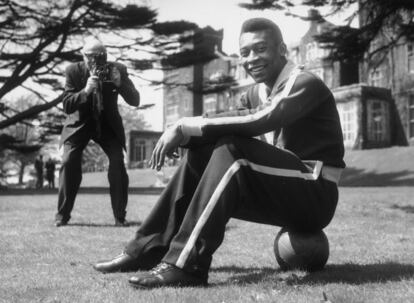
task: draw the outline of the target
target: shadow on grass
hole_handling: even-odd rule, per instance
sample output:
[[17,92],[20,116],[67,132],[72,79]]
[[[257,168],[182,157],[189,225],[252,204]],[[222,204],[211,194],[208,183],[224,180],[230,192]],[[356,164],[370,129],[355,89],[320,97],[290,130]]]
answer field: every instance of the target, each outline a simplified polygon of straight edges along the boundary
[[359,284],[372,283],[385,283],[389,281],[399,281],[403,279],[410,279],[414,278],[414,265],[410,264],[404,264],[392,262],[388,262],[386,263],[366,264],[362,265],[358,264],[353,264],[329,265],[322,271],[308,275],[299,281],[300,284],[317,283],[323,284],[332,283],[343,283],[359,285]]
[[212,268],[211,271],[217,273],[225,273],[231,275],[231,277],[227,281],[220,283],[214,285],[227,284],[254,284],[259,283],[265,280],[270,276],[273,276],[281,271],[274,267],[260,267],[262,268],[254,267],[249,267],[227,266],[221,266],[223,267]]
[[347,167],[343,172],[339,185],[342,186],[406,186],[410,186],[414,185],[414,172],[409,170],[405,170],[396,172],[383,173],[367,172],[363,169],[360,169],[352,167]]
[[105,227],[124,228],[134,226],[140,226],[141,224],[141,222],[137,221],[128,221],[128,226],[116,226],[113,224],[106,223],[104,224],[93,223],[85,222],[72,222],[74,223],[69,222],[67,225],[68,227],[72,226],[89,227]]
[[394,204],[390,207],[393,209],[397,209],[405,212],[410,214],[414,214],[414,206],[408,205],[402,206],[395,204]]
[[408,264],[403,264],[391,262],[383,263],[366,264],[362,265],[358,264],[337,264],[327,265],[324,270],[311,273],[307,273],[303,276],[296,275],[295,272],[284,272],[279,269],[270,267],[256,268],[246,268],[234,266],[226,267],[213,268],[212,272],[228,273],[232,276],[226,281],[221,284],[254,284],[266,281],[283,282],[290,285],[308,285],[336,283],[344,283],[353,285],[357,285],[369,283],[385,283],[391,281],[399,281],[405,279],[414,279],[414,265]]

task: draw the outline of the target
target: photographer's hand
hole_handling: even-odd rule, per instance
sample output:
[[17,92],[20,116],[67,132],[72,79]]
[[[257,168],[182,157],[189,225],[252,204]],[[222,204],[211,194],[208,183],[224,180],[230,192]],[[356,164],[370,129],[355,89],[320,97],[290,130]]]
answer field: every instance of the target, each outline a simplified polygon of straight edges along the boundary
[[87,95],[89,95],[95,91],[98,87],[98,82],[99,78],[96,76],[91,75],[88,79],[85,87],[84,90]]
[[113,82],[116,87],[120,87],[121,85],[121,74],[118,68],[114,66],[110,69],[110,78],[112,82]]

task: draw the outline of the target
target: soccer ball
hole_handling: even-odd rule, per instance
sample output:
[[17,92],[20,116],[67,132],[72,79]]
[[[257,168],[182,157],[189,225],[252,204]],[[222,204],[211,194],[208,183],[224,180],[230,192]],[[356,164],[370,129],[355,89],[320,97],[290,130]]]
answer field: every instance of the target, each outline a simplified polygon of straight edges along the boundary
[[317,232],[309,233],[301,233],[292,231],[282,228],[277,235],[274,242],[274,251],[277,262],[282,270],[288,270],[297,269],[309,271],[315,271],[323,269],[329,257],[329,243],[326,235],[322,230]]

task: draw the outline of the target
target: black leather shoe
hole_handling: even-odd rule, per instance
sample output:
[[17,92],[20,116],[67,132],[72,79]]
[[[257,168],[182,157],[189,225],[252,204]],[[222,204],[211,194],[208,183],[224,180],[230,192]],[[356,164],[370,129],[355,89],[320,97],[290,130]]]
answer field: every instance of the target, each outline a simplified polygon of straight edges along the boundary
[[129,226],[129,222],[127,220],[123,219],[124,220],[115,219],[115,226],[118,227],[127,227]]
[[98,262],[93,266],[95,270],[105,273],[120,272],[134,271],[139,269],[138,261],[126,253],[122,253],[111,260]]
[[134,276],[129,279],[129,283],[133,286],[139,288],[151,288],[173,286],[179,287],[198,286],[207,286],[207,275],[200,275],[189,273],[173,265],[163,262],[162,262],[148,272],[138,276]]

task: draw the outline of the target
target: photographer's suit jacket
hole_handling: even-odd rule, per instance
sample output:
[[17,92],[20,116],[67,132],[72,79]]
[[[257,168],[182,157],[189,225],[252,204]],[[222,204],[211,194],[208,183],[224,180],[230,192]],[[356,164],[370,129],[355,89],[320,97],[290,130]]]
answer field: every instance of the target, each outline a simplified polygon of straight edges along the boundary
[[[83,130],[90,127],[92,128],[96,125],[93,116],[93,94],[87,96],[83,89],[86,85],[87,80],[89,76],[89,72],[84,62],[77,62],[69,65],[66,70],[66,83],[63,98],[63,108],[67,116],[62,132],[60,143],[61,145],[73,136]],[[121,76],[121,86],[117,88],[112,82],[104,82],[102,95],[103,95],[104,110],[101,114],[106,122],[110,125],[119,140],[120,144],[125,148],[125,135],[121,117],[118,110],[117,99],[118,101],[118,92],[122,96],[127,103],[133,106],[139,106],[140,97],[132,82],[128,76],[126,67],[118,62],[109,62],[110,68],[117,68]]]

